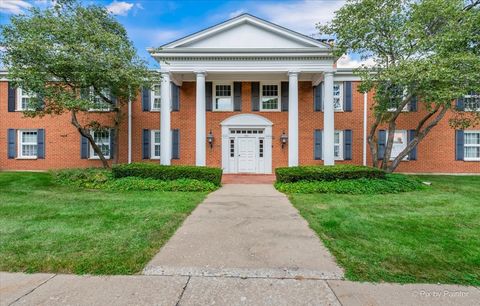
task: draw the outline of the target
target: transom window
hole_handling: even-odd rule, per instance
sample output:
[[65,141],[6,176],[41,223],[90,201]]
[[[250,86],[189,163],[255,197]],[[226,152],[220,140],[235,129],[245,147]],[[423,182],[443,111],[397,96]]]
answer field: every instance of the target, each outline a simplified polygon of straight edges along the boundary
[[480,131],[464,131],[464,160],[480,160]]
[[[104,129],[106,130],[91,131],[91,134],[94,139],[95,142],[100,149],[102,153],[106,159],[110,158],[110,130],[108,129]],[[90,146],[90,157],[94,159],[99,158],[98,154],[94,151],[92,146]]]
[[152,130],[151,133],[151,158],[154,159],[159,159],[161,155],[161,135],[160,130]]
[[233,105],[232,88],[232,84],[215,84],[215,88],[214,92],[215,94],[213,102],[213,109],[216,111],[233,111]]
[[260,110],[265,111],[276,111],[280,110],[280,101],[279,96],[280,98],[279,85],[277,84],[262,84],[261,97]]
[[343,83],[340,82],[336,83],[338,82],[334,83],[333,91],[334,103],[334,110],[338,111],[342,111],[343,109]]
[[26,110],[30,110],[32,109],[31,104],[32,98],[36,97],[36,95],[35,94],[21,88],[17,88],[17,110],[21,111]]
[[464,99],[464,109],[467,111],[480,111],[480,94],[472,92],[472,93],[469,94],[464,96],[463,101]]
[[[89,91],[89,98],[93,105],[92,106],[89,110],[90,111],[109,111],[110,107],[109,103],[105,102],[101,96],[100,95],[96,95],[92,86]],[[101,89],[101,94],[106,97],[110,97],[110,90],[106,89]]]
[[264,132],[264,130],[262,129],[231,129],[230,132],[232,134],[263,134]]
[[38,142],[38,132],[35,130],[18,130],[18,157],[23,158],[37,158]]
[[160,111],[161,107],[161,84],[154,84],[151,93],[151,110],[156,111]]

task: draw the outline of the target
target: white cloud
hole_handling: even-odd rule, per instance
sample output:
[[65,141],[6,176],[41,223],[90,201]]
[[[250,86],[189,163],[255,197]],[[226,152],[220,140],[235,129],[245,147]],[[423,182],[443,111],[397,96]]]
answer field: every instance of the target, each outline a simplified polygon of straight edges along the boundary
[[129,37],[133,37],[137,40],[143,41],[151,47],[157,47],[164,44],[185,36],[187,34],[184,30],[180,30],[165,28],[154,28],[148,27],[150,28],[136,27],[128,27],[127,29]]
[[375,64],[375,62],[373,58],[369,58],[364,60],[358,59],[354,59],[349,55],[344,55],[338,59],[337,63],[337,67],[340,68],[357,68],[361,66],[373,67]]
[[19,14],[24,13],[25,10],[33,6],[29,3],[23,0],[0,0],[0,12],[8,14]]
[[135,6],[133,5],[135,4],[122,1],[116,2],[118,1],[114,1],[106,7],[107,10],[114,15],[117,15],[126,16],[130,10]]
[[299,32],[306,35],[310,35],[318,33],[318,31],[315,26],[318,22],[323,23],[330,21],[334,17],[334,12],[344,5],[345,1],[343,0],[336,1],[318,0],[305,0],[295,3],[269,2],[256,5],[252,11],[256,15],[264,16],[267,20],[285,27]]
[[239,9],[237,10],[236,10],[230,13],[228,17],[229,17],[229,19],[233,18],[242,14],[246,12],[247,11],[243,9]]

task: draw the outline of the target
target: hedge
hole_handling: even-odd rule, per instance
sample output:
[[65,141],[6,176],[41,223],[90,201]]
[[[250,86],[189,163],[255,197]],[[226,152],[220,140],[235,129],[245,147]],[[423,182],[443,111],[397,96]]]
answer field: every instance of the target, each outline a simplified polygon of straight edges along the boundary
[[302,181],[330,181],[350,179],[371,178],[385,178],[385,172],[379,169],[365,166],[345,165],[337,165],[333,166],[305,166],[293,167],[277,168],[275,172],[277,182],[288,183]]
[[131,164],[124,164],[114,165],[112,168],[112,173],[114,178],[132,177],[151,178],[161,180],[193,179],[196,180],[210,182],[220,187],[222,175],[222,169],[210,167],[186,166],[170,166],[146,163],[133,163]]

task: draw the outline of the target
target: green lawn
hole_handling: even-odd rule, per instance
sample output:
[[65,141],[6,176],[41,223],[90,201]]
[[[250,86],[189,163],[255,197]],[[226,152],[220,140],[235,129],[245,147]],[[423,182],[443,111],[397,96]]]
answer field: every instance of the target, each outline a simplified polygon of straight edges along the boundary
[[89,274],[131,274],[139,272],[158,250],[172,235],[182,222],[205,196],[205,193],[182,192],[153,192],[148,191],[128,192],[112,192],[56,186],[48,173],[28,173],[0,172],[0,271],[52,272]]
[[422,180],[431,181],[432,185],[426,190],[406,193],[379,195],[296,194],[289,195],[292,201],[336,258],[338,263],[345,269],[346,277],[351,280],[368,281],[444,283],[475,285],[480,285],[480,176],[421,176]]

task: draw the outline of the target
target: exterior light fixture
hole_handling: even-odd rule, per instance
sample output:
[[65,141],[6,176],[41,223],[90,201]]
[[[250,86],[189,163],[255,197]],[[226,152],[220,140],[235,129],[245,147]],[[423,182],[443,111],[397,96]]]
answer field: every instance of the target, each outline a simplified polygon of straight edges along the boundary
[[213,148],[213,145],[214,137],[211,130],[210,130],[209,134],[207,136],[207,140],[210,146],[210,148]]
[[286,145],[288,141],[288,137],[285,133],[285,131],[283,131],[281,137],[280,135],[281,146],[282,144],[282,149],[283,149],[285,145]]

